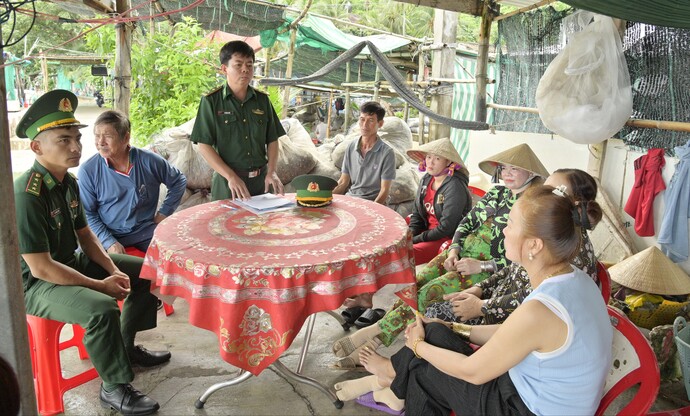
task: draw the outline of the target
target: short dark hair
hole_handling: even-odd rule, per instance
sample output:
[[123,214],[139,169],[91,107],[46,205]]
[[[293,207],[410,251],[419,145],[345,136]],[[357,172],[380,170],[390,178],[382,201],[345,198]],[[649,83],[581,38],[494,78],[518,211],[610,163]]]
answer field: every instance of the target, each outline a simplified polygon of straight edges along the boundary
[[222,47],[219,54],[220,62],[222,65],[226,65],[233,55],[237,54],[244,57],[248,57],[255,61],[255,54],[253,49],[250,45],[243,41],[237,40],[228,42]]
[[384,119],[386,111],[378,102],[372,101],[368,101],[363,104],[360,108],[360,113],[365,114],[370,114],[368,115],[375,114],[379,122]]
[[124,139],[126,135],[130,132],[131,128],[131,123],[127,116],[123,113],[117,110],[107,110],[99,115],[94,124],[94,126],[105,124],[112,125],[117,132],[120,137],[120,139]]

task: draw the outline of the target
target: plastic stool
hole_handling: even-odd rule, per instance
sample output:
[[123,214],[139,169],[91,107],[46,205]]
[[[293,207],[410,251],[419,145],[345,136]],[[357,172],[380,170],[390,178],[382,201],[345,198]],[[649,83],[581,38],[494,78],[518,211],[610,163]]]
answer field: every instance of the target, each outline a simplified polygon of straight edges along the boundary
[[[143,258],[145,257],[145,253],[135,247],[125,247],[125,250],[126,254],[138,257]],[[169,316],[174,313],[174,309],[172,305],[171,304],[163,303],[163,305],[164,311],[166,316]],[[122,306],[120,303],[120,308],[122,308]]]
[[91,368],[66,380],[62,374],[60,358],[60,351],[70,347],[77,347],[80,359],[87,359],[88,355],[82,341],[85,330],[77,324],[72,325],[74,335],[68,340],[60,343],[60,333],[65,323],[35,316],[27,315],[27,323],[35,388],[37,397],[38,412],[42,415],[53,415],[64,412],[63,397],[65,392],[96,378],[98,374],[95,368]]

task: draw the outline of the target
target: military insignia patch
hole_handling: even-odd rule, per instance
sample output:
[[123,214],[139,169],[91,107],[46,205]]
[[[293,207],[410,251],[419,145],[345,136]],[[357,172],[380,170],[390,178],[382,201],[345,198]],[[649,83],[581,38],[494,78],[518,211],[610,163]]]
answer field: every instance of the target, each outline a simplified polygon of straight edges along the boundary
[[70,208],[72,208],[73,209],[78,207],[79,206],[79,202],[76,200],[72,200],[70,203]]
[[68,98],[63,98],[59,103],[58,107],[58,111],[67,112],[73,112],[72,104]]
[[308,191],[311,192],[319,192],[320,190],[319,186],[318,184],[314,182],[310,182],[307,188]]
[[61,212],[60,208],[58,208],[56,209],[51,211],[50,214],[53,218],[60,214]]
[[254,109],[253,108],[252,113],[259,115],[263,115],[265,114],[264,111],[263,111],[259,109]]
[[437,203],[442,204],[444,201],[444,196],[443,194],[439,194],[437,198]]
[[29,179],[25,191],[38,197],[40,194],[42,180],[42,176],[40,173],[34,172]]

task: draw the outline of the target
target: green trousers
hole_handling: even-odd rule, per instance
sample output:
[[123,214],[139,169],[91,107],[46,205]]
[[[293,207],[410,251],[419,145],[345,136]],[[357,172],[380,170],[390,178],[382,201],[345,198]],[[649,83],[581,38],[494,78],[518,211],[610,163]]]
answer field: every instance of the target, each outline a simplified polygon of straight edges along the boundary
[[[227,180],[216,172],[214,172],[212,176],[211,197],[213,201],[228,199],[232,197],[231,193],[229,189]],[[265,187],[266,169],[263,169],[259,175],[253,178],[249,178],[241,175],[240,177],[244,182],[251,196],[260,195],[265,193]]]
[[[79,286],[68,286],[58,285],[41,280],[34,283],[25,293],[26,312],[31,315],[82,326],[86,331],[83,342],[93,364],[103,381],[107,383],[120,384],[130,383],[135,378],[128,358],[127,348],[132,348],[136,332],[156,327],[156,310],[157,298],[150,293],[150,281],[138,278],[144,259],[126,255],[110,255],[117,267],[130,277],[131,292],[124,302],[121,314],[115,299],[102,293]],[[107,272],[82,253],[77,253],[75,263],[67,265],[92,278],[101,280],[109,276]]]

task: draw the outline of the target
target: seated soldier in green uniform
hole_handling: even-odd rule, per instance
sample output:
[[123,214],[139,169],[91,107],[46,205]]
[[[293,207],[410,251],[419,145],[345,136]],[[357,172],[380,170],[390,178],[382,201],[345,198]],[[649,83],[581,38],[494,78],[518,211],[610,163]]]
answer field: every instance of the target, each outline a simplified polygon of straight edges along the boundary
[[[100,393],[101,404],[127,415],[143,415],[157,412],[159,404],[129,385],[134,377],[132,364],[148,367],[161,364],[170,360],[170,353],[149,351],[134,342],[136,332],[156,327],[156,298],[150,292],[150,281],[139,279],[142,262],[141,258],[124,255],[108,255],[87,224],[76,179],[67,169],[79,165],[82,149],[80,128],[86,127],[75,119],[73,112],[78,103],[76,95],[64,90],[54,90],[43,95],[34,103],[21,120],[16,131],[18,137],[31,139],[30,148],[36,154],[34,166],[15,180],[14,187],[25,303],[28,314],[82,326],[86,331],[83,342],[90,357],[103,382]],[[125,299],[121,314],[116,301]]]
[[269,192],[271,185],[275,193],[283,194],[283,185],[276,173],[279,147],[278,138],[286,134],[273,108],[267,95],[249,86],[253,78],[255,56],[254,51],[245,41],[232,41],[225,44],[220,51],[220,68],[227,81],[224,85],[202,97],[190,139],[199,145],[199,152],[215,171],[212,179],[211,194],[213,200],[234,198],[246,199],[252,196]]

